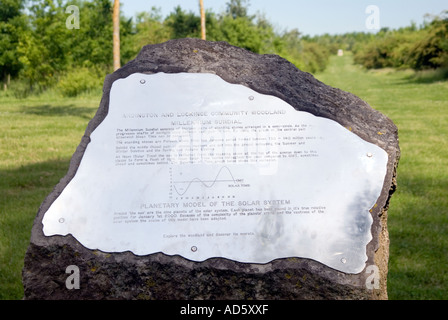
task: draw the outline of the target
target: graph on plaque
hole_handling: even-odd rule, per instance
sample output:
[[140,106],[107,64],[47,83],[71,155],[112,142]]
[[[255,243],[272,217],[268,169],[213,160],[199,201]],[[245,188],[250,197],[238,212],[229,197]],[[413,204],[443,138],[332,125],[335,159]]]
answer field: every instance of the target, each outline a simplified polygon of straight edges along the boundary
[[170,199],[215,199],[234,198],[240,188],[248,188],[250,185],[239,172],[235,171],[235,169],[228,166],[207,166],[183,165],[169,168],[170,185],[169,194]]

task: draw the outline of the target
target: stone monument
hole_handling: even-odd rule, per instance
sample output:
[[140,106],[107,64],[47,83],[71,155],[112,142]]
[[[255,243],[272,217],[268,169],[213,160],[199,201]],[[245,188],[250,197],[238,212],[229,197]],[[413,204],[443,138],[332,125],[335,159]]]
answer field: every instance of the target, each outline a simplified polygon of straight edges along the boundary
[[69,171],[42,204],[35,219],[23,271],[25,299],[323,299],[388,299],[386,290],[388,254],[387,211],[390,198],[396,187],[396,170],[400,154],[396,126],[386,117],[352,94],[327,86],[277,55],[259,55],[223,42],[211,42],[195,39],[181,39],[144,47],[136,58],[106,78],[100,107],[88,126],[70,163]]

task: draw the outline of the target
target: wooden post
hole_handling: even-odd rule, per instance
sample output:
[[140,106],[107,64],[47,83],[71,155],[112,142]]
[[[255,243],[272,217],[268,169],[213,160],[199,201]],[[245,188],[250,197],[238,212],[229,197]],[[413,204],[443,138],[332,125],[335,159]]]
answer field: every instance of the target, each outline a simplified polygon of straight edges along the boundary
[[200,7],[201,23],[201,38],[204,40],[206,40],[206,27],[205,12],[204,7],[203,0],[200,0],[199,3],[200,3]]
[[113,61],[114,71],[120,68],[120,29],[119,25],[120,19],[119,21],[120,11],[120,5],[119,0],[114,0],[113,11]]
[[10,81],[11,77],[10,73],[6,74],[5,74],[3,78],[3,90],[6,91],[7,91],[9,84],[10,86]]

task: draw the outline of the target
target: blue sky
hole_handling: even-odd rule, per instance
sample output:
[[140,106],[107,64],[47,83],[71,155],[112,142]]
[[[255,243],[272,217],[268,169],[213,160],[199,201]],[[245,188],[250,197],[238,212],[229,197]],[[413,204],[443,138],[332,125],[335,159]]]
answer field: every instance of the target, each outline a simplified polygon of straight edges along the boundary
[[[371,31],[366,28],[366,20],[369,16],[365,9],[370,5],[376,5],[379,10],[379,27],[388,27],[393,29],[410,25],[412,20],[419,25],[423,23],[425,14],[439,15],[444,10],[448,10],[448,1],[442,0],[332,0],[249,0],[249,14],[263,13],[270,22],[275,26],[277,31],[290,30],[296,28],[303,34],[310,35],[315,35],[327,33],[338,34],[354,31]],[[163,17],[167,16],[179,4],[185,11],[194,11],[199,13],[199,0],[120,0],[122,10],[126,16],[133,17],[136,12],[149,11],[152,6],[160,8]],[[217,13],[223,12],[226,7],[227,0],[203,0],[205,8]]]

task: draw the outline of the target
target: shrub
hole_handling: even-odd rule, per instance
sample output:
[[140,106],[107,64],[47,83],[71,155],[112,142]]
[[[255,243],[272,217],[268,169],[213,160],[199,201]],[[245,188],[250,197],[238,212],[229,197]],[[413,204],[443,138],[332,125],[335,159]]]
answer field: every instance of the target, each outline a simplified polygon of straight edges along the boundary
[[79,95],[83,93],[87,93],[91,91],[102,87],[103,78],[97,71],[83,67],[77,69],[73,69],[63,75],[59,80],[56,87],[64,96],[71,97]]
[[354,59],[356,63],[360,64],[369,69],[390,67],[397,68],[411,68],[415,70],[435,69],[448,66],[448,12],[445,12],[443,17],[435,17],[432,22],[419,29],[414,26],[391,31],[385,30],[380,31],[373,39],[361,47],[357,47],[355,52]]

